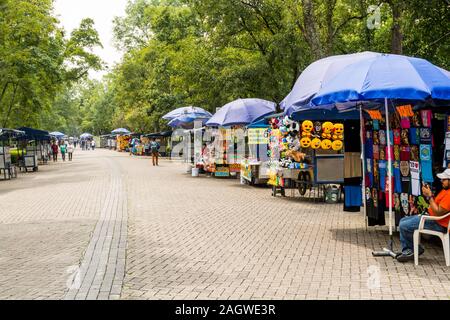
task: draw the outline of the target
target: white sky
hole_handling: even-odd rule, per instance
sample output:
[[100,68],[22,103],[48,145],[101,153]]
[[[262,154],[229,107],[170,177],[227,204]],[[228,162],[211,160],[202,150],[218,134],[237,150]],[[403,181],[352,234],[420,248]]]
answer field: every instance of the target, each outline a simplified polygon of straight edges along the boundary
[[[95,27],[99,34],[104,49],[99,48],[94,51],[107,63],[108,67],[112,67],[115,62],[119,62],[122,56],[120,52],[113,47],[113,26],[112,21],[115,16],[121,16],[125,15],[125,8],[128,0],[55,0],[54,6],[56,14],[67,33],[70,33],[74,28],[78,27],[83,18],[92,18],[95,22]],[[100,79],[107,71],[96,72],[90,71],[90,78]]]

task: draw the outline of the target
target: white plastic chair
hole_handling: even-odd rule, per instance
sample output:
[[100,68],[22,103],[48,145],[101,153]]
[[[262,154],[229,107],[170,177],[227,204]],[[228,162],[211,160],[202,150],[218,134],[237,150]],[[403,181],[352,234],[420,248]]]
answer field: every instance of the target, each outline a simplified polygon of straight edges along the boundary
[[436,236],[440,238],[443,244],[444,254],[447,267],[450,266],[450,244],[449,239],[450,223],[445,233],[441,232],[424,229],[425,221],[428,220],[432,220],[436,221],[444,219],[450,216],[450,213],[447,214],[439,217],[434,216],[430,216],[422,215],[418,230],[414,231],[413,239],[414,243],[414,253],[415,265],[419,265],[419,254],[420,234],[426,234]]

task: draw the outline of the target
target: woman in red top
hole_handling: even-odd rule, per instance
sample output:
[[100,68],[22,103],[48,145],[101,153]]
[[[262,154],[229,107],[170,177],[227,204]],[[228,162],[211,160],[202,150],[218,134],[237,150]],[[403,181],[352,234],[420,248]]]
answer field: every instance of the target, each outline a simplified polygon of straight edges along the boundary
[[53,162],[57,162],[58,153],[59,149],[57,144],[55,143],[57,142],[53,142],[53,143],[51,147],[53,155]]
[[[446,169],[443,173],[436,175],[441,181],[443,189],[435,199],[428,184],[422,187],[422,194],[428,199],[430,206],[428,211],[431,216],[443,216],[450,212],[450,169]],[[397,261],[404,262],[414,260],[413,243],[413,237],[414,231],[418,229],[421,218],[419,215],[405,217],[400,220],[399,228],[400,230],[400,241],[402,245],[402,253],[397,257]],[[444,219],[435,221],[427,220],[424,227],[426,229],[442,232],[447,232],[450,216]],[[423,246],[419,246],[419,254],[423,254],[424,250]]]

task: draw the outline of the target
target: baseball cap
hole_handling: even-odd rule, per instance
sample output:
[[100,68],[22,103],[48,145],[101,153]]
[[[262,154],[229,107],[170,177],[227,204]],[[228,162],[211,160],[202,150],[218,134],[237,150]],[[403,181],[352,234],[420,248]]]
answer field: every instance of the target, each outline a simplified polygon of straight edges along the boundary
[[450,179],[450,169],[446,169],[445,171],[439,174],[437,174],[437,177],[442,180],[446,179]]

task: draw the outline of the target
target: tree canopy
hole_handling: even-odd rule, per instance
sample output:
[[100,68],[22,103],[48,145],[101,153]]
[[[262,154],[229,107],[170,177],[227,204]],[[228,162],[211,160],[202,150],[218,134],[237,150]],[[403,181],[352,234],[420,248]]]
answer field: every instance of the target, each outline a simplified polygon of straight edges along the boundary
[[[223,0],[129,0],[125,16],[114,18],[114,36],[116,48],[124,51],[124,57],[101,82],[89,81],[78,82],[90,68],[101,68],[101,61],[89,51],[94,46],[100,44],[91,20],[87,19],[67,40],[51,15],[51,0],[20,1],[0,0],[0,5],[8,7],[17,2],[19,10],[7,10],[0,13],[0,60],[2,76],[0,82],[0,109],[3,121],[8,113],[10,102],[14,96],[13,112],[18,121],[47,123],[62,130],[87,131],[97,134],[108,133],[114,127],[126,127],[135,132],[152,132],[165,129],[166,123],[160,116],[175,108],[190,105],[200,106],[212,112],[234,99],[253,97],[279,102],[288,94],[299,75],[310,63],[326,56],[364,51],[404,54],[424,58],[445,69],[450,69],[450,33],[448,27],[450,7],[446,0]],[[23,17],[20,10],[32,10],[33,14],[24,23],[19,23]],[[39,111],[53,110],[53,115],[35,118]],[[21,110],[33,110],[17,117]]]

